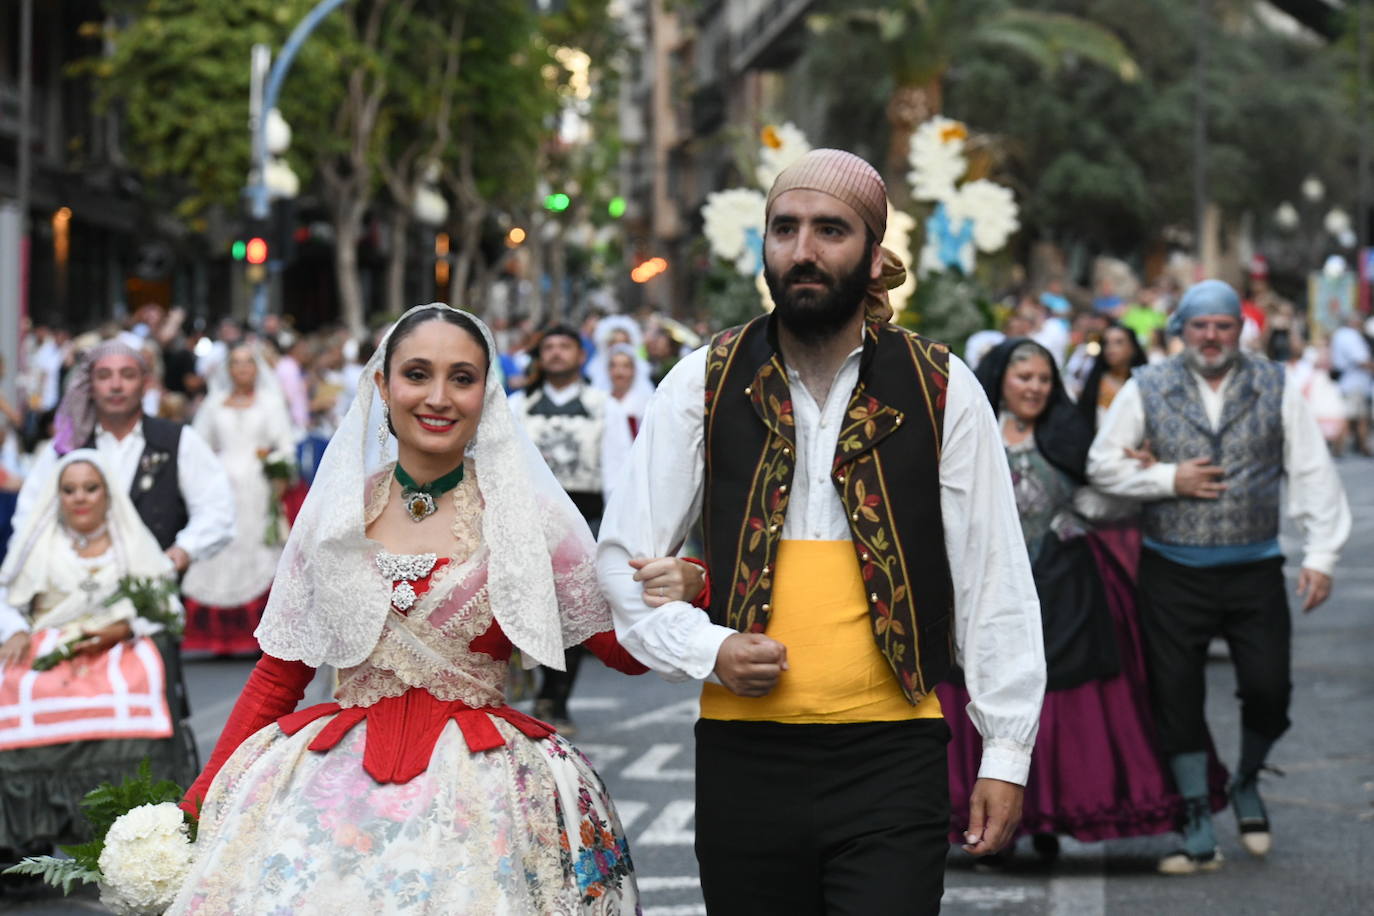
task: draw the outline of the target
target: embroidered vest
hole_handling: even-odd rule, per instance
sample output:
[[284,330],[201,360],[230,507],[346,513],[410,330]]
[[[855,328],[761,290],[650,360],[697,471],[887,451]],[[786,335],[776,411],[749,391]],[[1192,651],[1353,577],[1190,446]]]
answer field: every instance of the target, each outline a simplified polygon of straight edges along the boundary
[[525,398],[521,420],[530,438],[543,457],[561,486],[570,494],[600,494],[603,487],[601,464],[601,454],[605,417],[605,394],[584,384],[577,398],[561,405],[556,404],[537,389]]
[[[908,701],[916,705],[946,674],[952,657],[949,618],[953,604],[953,588],[945,549],[939,495],[939,465],[948,370],[948,348],[892,325],[871,323],[865,329],[859,379],[849,401],[830,476],[849,518],[853,551],[864,582],[873,636]],[[705,387],[705,488],[703,510],[706,564],[715,587],[709,613],[713,622],[744,632],[766,632],[775,566],[795,467],[796,429],[785,369],[768,316],[716,335],[709,345]]]
[[1172,463],[1203,456],[1225,469],[1226,491],[1216,500],[1177,498],[1146,503],[1143,512],[1144,534],[1163,543],[1208,547],[1252,544],[1278,537],[1280,486],[1283,468],[1283,443],[1282,403],[1285,377],[1283,368],[1268,360],[1242,356],[1226,390],[1223,410],[1216,430],[1212,428],[1197,390],[1197,384],[1181,355],[1158,365],[1139,368],[1134,374],[1145,408],[1145,436],[1160,461]]

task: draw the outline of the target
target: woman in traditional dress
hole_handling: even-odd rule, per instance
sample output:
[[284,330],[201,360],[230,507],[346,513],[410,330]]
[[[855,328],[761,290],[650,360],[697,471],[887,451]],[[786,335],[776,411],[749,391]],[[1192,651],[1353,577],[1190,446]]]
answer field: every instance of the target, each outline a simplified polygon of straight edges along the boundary
[[232,484],[236,516],[236,536],[222,551],[189,567],[181,586],[188,619],[182,649],[223,654],[255,653],[259,647],[253,634],[261,618],[285,538],[279,488],[285,485],[264,475],[264,457],[294,464],[296,438],[285,400],[273,372],[251,344],[236,345],[211,375],[210,393],[196,415],[195,428],[219,455]]
[[1148,358],[1136,335],[1118,322],[1112,320],[1102,334],[1101,349],[1087,375],[1078,405],[1091,430],[1096,431],[1116,395],[1129,379],[1134,368],[1147,364]]
[[[364,373],[356,400],[332,442],[288,541],[258,637],[264,652],[186,806],[200,811],[196,862],[170,912],[558,913],[615,914],[638,912],[637,890],[626,840],[604,785],[579,752],[546,725],[503,704],[506,670],[514,647],[528,663],[562,667],[565,648],[581,644],[626,674],[646,670],[616,644],[609,609],[596,583],[591,532],[516,424],[491,361],[497,351],[488,328],[470,315],[439,304],[412,309],[395,325]],[[336,702],[293,712],[316,665],[339,668]],[[385,455],[395,440],[398,460],[369,475],[369,454]]]
[[[980,365],[978,375],[1000,419],[1023,531],[1042,608],[1048,681],[1024,802],[1021,832],[1035,834],[1035,848],[1048,859],[1058,854],[1058,834],[1086,841],[1170,832],[1181,818],[1184,808],[1157,750],[1132,585],[1125,569],[1091,532],[1090,518],[1114,514],[1111,502],[1084,485],[1086,459],[1092,436],[1088,423],[1069,399],[1050,353],[1032,340],[1012,339],[992,350]],[[970,700],[961,686],[946,683],[936,689],[953,735],[949,749],[952,842],[959,842],[970,812],[956,800],[969,798],[982,752],[979,734],[961,712]],[[1213,759],[1213,810],[1225,807],[1225,772]]]
[[[95,450],[79,449],[63,455],[0,572],[0,746],[0,858],[42,852],[53,844],[85,841],[88,827],[78,805],[85,794],[104,781],[120,783],[148,759],[155,777],[185,782],[195,774],[194,741],[183,724],[175,643],[162,625],[139,616],[128,597],[109,602],[125,576],[172,581],[174,566],[144,525],[123,488],[108,486],[109,476]],[[32,664],[60,647],[74,643],[74,656],[45,671],[35,671]]]
[[[1103,332],[1101,350],[1087,376],[1077,406],[1091,430],[1095,433],[1116,395],[1129,379],[1134,368],[1147,364],[1148,358],[1136,335],[1118,322],[1112,321]],[[1135,583],[1142,542],[1137,507],[1130,507],[1123,517],[1112,519],[1098,519],[1091,537],[1101,546],[1110,551],[1125,571],[1131,583]]]

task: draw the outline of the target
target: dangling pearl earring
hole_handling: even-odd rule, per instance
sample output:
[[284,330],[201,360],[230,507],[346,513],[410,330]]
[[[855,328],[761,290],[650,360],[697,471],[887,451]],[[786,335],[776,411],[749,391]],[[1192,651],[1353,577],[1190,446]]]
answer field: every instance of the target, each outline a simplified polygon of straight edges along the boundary
[[386,446],[390,433],[389,426],[390,422],[389,417],[389,406],[386,401],[382,401],[382,420],[378,429],[378,441],[380,446],[384,448]]

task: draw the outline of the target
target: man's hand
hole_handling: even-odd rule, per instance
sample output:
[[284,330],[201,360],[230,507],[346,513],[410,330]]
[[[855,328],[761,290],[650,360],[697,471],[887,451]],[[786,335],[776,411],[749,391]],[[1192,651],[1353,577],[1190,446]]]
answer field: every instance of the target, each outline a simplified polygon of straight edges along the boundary
[[1024,787],[997,779],[978,778],[970,796],[970,820],[965,835],[964,850],[976,856],[980,856],[998,852],[1012,839],[1021,820]]
[[1305,613],[1310,612],[1323,603],[1329,596],[1332,586],[1332,577],[1310,568],[1305,567],[1300,570],[1297,587],[1297,595],[1305,600],[1301,609]]
[[188,553],[180,547],[174,545],[165,551],[166,554],[172,561],[178,574],[184,573],[191,563],[191,559]]
[[25,655],[29,649],[30,641],[29,633],[21,631],[10,637],[0,648],[0,672],[12,664],[18,663]]
[[1220,481],[1226,472],[1223,468],[1215,465],[1208,458],[1195,458],[1180,462],[1175,473],[1174,488],[1178,496],[1205,499],[1217,499],[1228,487]]
[[736,633],[726,638],[719,648],[714,673],[729,690],[740,696],[764,696],[774,688],[782,672],[787,670],[786,649],[784,645],[762,634],[756,633]]

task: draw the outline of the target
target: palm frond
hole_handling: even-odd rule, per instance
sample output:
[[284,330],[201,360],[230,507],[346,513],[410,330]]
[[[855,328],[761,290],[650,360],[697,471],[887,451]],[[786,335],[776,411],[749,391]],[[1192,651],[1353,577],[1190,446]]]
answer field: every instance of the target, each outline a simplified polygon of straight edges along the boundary
[[[1139,77],[1139,68],[1121,39],[1111,31],[1085,19],[1068,14],[1019,9],[1011,9],[987,19],[969,36],[972,41],[1002,44],[1020,50],[1043,68],[1051,71],[1066,58],[1081,59],[1113,72],[1124,81],[1131,82]],[[1029,47],[1035,43],[1042,49],[1031,53]],[[1055,64],[1044,66],[1052,55]]]

